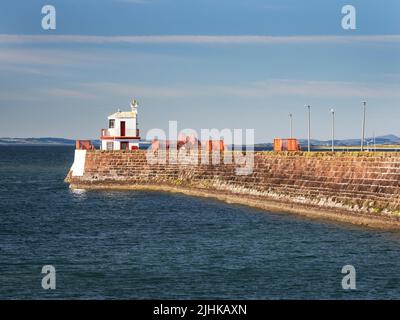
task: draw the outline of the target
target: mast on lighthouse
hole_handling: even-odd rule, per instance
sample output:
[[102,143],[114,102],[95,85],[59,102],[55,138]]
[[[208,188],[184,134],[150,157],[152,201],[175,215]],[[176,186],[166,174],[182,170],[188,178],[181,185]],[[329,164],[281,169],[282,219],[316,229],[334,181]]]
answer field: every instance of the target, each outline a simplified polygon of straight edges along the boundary
[[134,99],[131,101],[131,105],[132,113],[133,111],[136,115],[136,137],[139,137],[139,133],[138,120],[138,107],[139,105],[136,99]]

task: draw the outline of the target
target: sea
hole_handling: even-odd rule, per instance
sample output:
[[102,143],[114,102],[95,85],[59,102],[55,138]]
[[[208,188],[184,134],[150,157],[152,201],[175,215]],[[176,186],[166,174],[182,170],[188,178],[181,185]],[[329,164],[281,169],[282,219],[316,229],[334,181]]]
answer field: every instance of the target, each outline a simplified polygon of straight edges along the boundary
[[[274,213],[204,198],[162,192],[72,190],[63,181],[73,161],[74,148],[66,146],[0,146],[0,299],[400,299],[400,233],[304,218],[282,212]],[[55,289],[47,289],[42,286],[44,266],[54,266]],[[351,280],[356,289],[350,289],[344,285]],[[351,275],[344,271],[343,266],[351,266]]]

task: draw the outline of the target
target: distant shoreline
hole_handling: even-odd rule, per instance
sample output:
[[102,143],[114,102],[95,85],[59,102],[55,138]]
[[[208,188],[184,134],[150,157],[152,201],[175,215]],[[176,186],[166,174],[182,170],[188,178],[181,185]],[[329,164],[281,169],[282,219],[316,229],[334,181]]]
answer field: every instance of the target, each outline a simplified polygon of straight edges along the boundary
[[[28,137],[24,138],[6,137],[0,137],[0,146],[75,146],[76,140],[68,138],[46,137]],[[386,150],[400,151],[400,137],[393,134],[387,134],[389,135],[378,136],[371,140],[373,138],[366,138],[364,146],[368,150],[379,150],[388,151]],[[335,149],[338,151],[355,151],[360,150],[361,139],[337,139],[335,142]],[[330,151],[332,147],[332,143],[331,140],[327,140],[311,139],[311,146],[314,151]],[[259,142],[254,144],[254,149],[262,151],[263,150],[273,150],[273,142]],[[305,139],[298,139],[303,151],[307,149],[308,141]],[[89,139],[92,141],[96,148],[99,148],[100,144],[100,139]],[[152,142],[143,140],[140,144],[148,145]]]

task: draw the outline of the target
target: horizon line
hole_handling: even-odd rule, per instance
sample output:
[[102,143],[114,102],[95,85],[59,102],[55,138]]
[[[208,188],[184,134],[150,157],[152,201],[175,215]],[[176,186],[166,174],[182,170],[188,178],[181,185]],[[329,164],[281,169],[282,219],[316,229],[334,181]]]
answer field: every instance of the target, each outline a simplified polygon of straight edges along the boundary
[[[55,139],[59,139],[75,141],[78,140],[84,140],[86,139],[82,139],[68,138],[64,136],[63,137],[51,136],[38,136],[18,137],[4,136],[0,136],[0,139]],[[376,138],[374,139],[383,138],[388,136],[392,136],[400,139],[400,137],[396,134],[392,133],[388,133],[386,134],[378,135],[374,137],[375,136],[366,137],[365,140],[371,139]],[[333,139],[329,138],[325,139],[321,138],[315,138],[311,137],[311,141],[316,140],[316,141],[325,142],[329,142]],[[334,141],[357,140],[361,140],[361,138],[335,138]],[[294,139],[307,141],[309,139],[306,137],[302,137],[298,138],[294,138]],[[257,142],[254,144],[273,143],[273,140],[270,142],[265,141],[261,142]],[[96,140],[94,141],[101,140],[98,138],[91,138],[93,139],[88,138],[87,140]],[[289,139],[291,138],[279,137],[276,139]],[[150,142],[150,140],[143,139],[142,142]]]

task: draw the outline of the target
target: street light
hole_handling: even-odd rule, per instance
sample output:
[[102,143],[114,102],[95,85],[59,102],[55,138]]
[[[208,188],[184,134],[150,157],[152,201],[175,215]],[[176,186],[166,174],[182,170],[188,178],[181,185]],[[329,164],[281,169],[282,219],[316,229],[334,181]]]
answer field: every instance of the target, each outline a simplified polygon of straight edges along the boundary
[[361,151],[364,151],[365,132],[366,115],[366,102],[364,101],[362,102],[363,106],[363,115],[362,130],[361,147]]
[[332,108],[330,111],[332,115],[332,152],[334,152],[334,148],[335,134],[335,110]]
[[376,152],[376,139],[375,132],[373,132],[373,142],[374,150],[372,151]]
[[305,106],[308,110],[308,152],[312,151],[311,150],[311,106],[309,105],[305,105]]
[[289,114],[290,120],[290,138],[293,138],[293,117],[292,113]]

